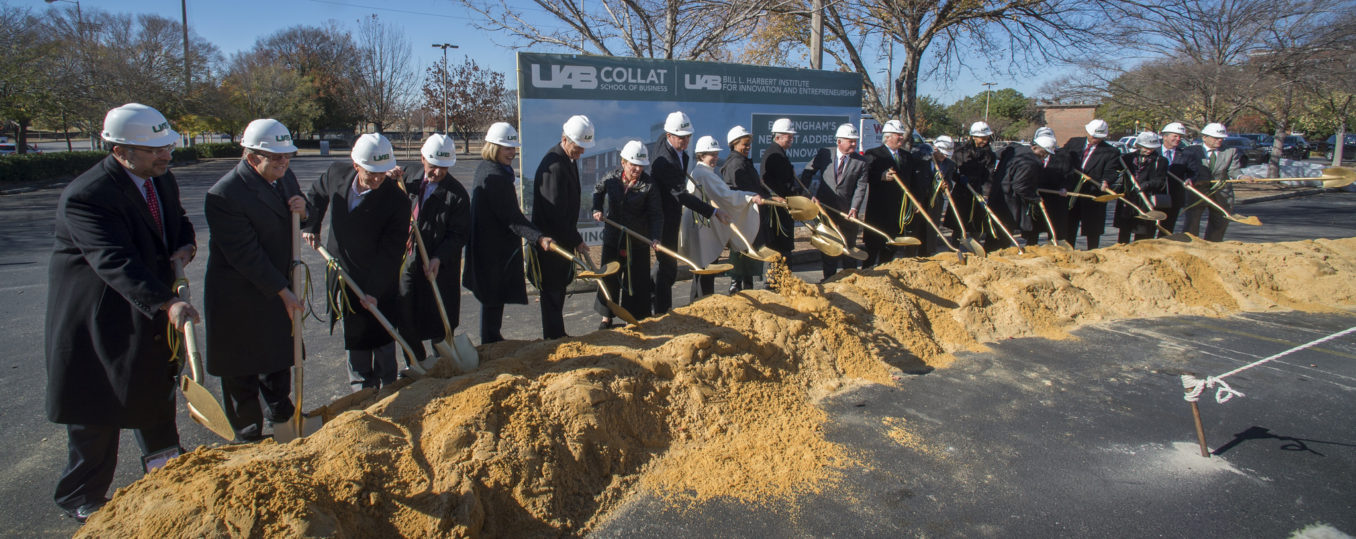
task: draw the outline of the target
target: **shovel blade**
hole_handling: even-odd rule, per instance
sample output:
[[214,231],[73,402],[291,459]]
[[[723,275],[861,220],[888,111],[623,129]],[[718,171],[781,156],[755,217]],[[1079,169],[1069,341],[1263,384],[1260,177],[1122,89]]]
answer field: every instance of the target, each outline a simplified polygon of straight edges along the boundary
[[[436,355],[435,357],[427,358],[421,361],[421,365],[426,370],[432,370],[434,367],[443,362],[453,365],[454,369],[459,371],[458,362],[456,358],[456,352],[450,337],[442,341],[435,342],[433,345]],[[461,372],[456,373],[461,375]]]
[[187,376],[181,378],[181,390],[187,402],[191,418],[212,432],[229,441],[235,439],[235,432],[221,406],[210,392],[200,384]]
[[973,254],[982,258],[987,258],[987,252],[982,245],[971,237],[968,237],[962,240],[967,249]]
[[887,243],[892,246],[917,246],[923,243],[917,238],[909,236],[900,236],[893,239]]
[[1259,218],[1255,216],[1244,216],[1235,214],[1229,217],[1231,220],[1238,223],[1253,226],[1261,226],[1262,224]]
[[733,264],[721,263],[719,264],[711,264],[704,268],[690,270],[690,273],[698,275],[711,275],[723,273],[733,269]]
[[[323,425],[324,421],[322,416],[302,414],[301,419],[301,429],[298,433],[294,420],[290,419],[284,423],[275,424],[273,438],[278,443],[288,443],[296,439],[304,437],[314,433],[320,429]],[[301,414],[299,410],[295,413]]]
[[478,351],[465,334],[457,334],[453,340],[458,365],[462,372],[467,373],[475,370],[479,365]]

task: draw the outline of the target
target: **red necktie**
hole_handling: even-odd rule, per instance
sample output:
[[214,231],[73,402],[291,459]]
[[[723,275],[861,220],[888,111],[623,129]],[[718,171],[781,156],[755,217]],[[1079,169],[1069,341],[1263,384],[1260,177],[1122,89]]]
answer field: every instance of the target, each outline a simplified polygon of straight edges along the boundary
[[144,188],[146,200],[150,212],[156,224],[157,231],[163,238],[164,230],[162,218],[154,186],[151,180],[147,179],[144,183]]
[[840,160],[836,168],[835,180],[841,185],[841,178],[843,169],[847,158],[847,154],[843,154],[840,158]]

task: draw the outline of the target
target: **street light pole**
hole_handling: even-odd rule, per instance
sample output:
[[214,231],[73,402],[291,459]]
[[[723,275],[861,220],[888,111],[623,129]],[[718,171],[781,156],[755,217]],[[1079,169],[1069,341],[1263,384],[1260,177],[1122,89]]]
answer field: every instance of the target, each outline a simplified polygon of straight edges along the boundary
[[441,81],[443,131],[445,135],[448,133],[447,104],[447,83],[446,79],[448,71],[447,48],[460,48],[456,45],[445,43],[431,45],[436,48],[441,48],[443,53],[443,67]]
[[984,117],[984,121],[987,123],[989,119],[990,92],[992,86],[996,85],[996,83],[990,82],[981,83],[986,87],[986,104]]

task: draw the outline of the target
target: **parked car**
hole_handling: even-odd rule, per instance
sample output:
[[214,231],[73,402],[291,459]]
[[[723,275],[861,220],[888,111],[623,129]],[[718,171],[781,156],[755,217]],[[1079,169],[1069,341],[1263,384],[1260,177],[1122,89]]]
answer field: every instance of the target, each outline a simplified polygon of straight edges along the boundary
[[1282,142],[1282,155],[1287,158],[1295,160],[1302,160],[1307,158],[1312,147],[1304,137],[1299,135],[1287,135]]
[[1274,136],[1264,133],[1237,133],[1230,136],[1235,136],[1247,138],[1253,140],[1257,146],[1262,147],[1269,152],[1274,140]]
[[[1356,134],[1349,133],[1344,136],[1343,161],[1356,161]],[[1334,155],[1334,150],[1336,143],[1336,135],[1331,135],[1325,142],[1325,155],[1327,160],[1331,161]]]
[[1237,148],[1238,152],[1242,154],[1241,161],[1241,166],[1246,167],[1253,164],[1266,163],[1269,159],[1269,153],[1258,145],[1253,139],[1240,136],[1229,136],[1222,141],[1222,148]]
[[[13,143],[0,143],[0,154],[13,154],[17,153],[17,144]],[[41,153],[39,149],[33,144],[29,144],[27,152],[30,153]]]
[[1125,136],[1114,142],[1109,143],[1124,153],[1129,152],[1134,150],[1134,145],[1136,140],[1136,136]]

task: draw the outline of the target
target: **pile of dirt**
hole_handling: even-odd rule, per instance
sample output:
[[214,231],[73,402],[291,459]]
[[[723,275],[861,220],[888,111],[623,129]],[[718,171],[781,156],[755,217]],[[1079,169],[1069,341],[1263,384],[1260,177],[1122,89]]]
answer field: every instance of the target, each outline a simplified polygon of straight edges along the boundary
[[[263,444],[198,449],[123,489],[80,530],[86,536],[288,535],[403,536],[555,535],[586,532],[630,494],[640,489],[678,499],[728,498],[777,504],[829,486],[854,462],[851,451],[823,439],[824,413],[814,402],[859,383],[889,384],[899,377],[945,367],[955,360],[952,352],[983,349],[983,342],[1026,336],[1065,338],[1078,325],[1127,318],[1185,315],[1221,316],[1241,311],[1283,310],[1330,311],[1356,306],[1356,238],[1259,245],[1156,240],[1080,253],[1036,246],[1022,256],[1009,249],[961,264],[950,254],[927,260],[900,260],[869,271],[846,272],[824,285],[806,285],[778,266],[779,292],[755,291],[712,297],[634,327],[556,341],[498,343],[482,349],[483,368],[463,377],[440,372],[339,416],[311,437],[285,445]],[[910,447],[928,447],[900,425],[886,425],[892,438]]]

